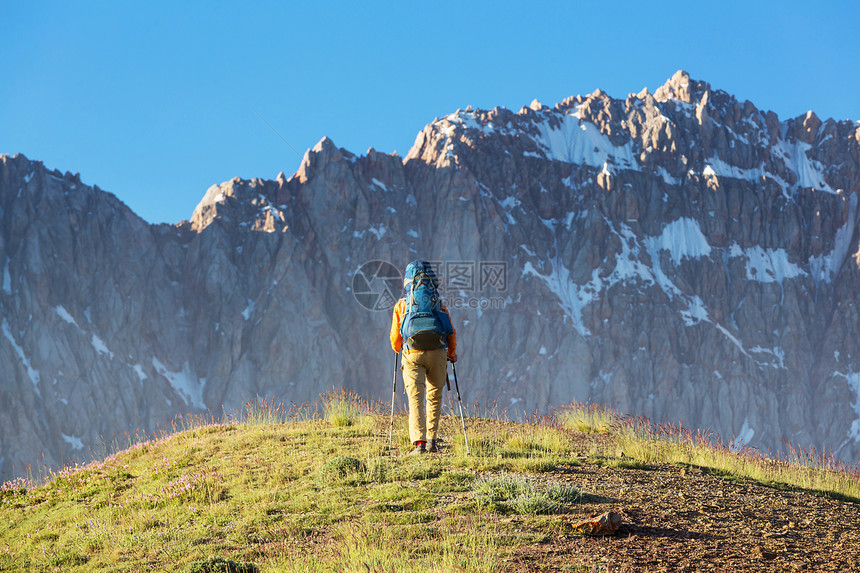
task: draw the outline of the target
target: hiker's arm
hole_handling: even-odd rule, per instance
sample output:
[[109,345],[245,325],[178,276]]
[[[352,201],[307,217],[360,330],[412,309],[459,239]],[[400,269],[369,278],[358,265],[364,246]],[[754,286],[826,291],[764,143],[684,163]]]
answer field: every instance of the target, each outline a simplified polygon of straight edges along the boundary
[[402,305],[400,300],[395,306],[392,317],[392,323],[390,333],[390,340],[393,350],[398,353],[401,351],[402,345],[402,338],[400,330],[401,315]]
[[447,353],[448,359],[452,362],[457,362],[456,345],[456,331],[447,337],[447,345],[448,343]]

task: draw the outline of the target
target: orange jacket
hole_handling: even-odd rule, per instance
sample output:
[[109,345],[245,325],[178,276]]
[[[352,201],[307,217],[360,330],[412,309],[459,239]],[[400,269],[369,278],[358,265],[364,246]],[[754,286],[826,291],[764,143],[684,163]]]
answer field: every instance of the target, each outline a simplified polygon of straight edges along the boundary
[[[396,304],[394,308],[390,333],[391,344],[394,351],[399,353],[401,351],[403,342],[401,332],[401,324],[405,314],[406,298],[401,298]],[[447,355],[450,357],[456,357],[456,332],[452,324],[452,332],[447,338]],[[450,321],[450,314],[444,304],[440,303],[442,311],[448,314]],[[422,352],[418,350],[406,349],[410,352]]]

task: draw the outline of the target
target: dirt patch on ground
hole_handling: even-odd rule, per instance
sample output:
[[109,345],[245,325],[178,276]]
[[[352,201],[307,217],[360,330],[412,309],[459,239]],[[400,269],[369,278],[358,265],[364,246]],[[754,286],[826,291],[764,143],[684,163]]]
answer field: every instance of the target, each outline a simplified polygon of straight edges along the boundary
[[[813,492],[781,489],[712,474],[705,469],[655,465],[644,468],[602,467],[585,457],[584,465],[545,475],[543,479],[573,484],[586,494],[581,505],[575,507],[549,535],[546,543],[525,548],[512,557],[510,570],[647,572],[664,571],[775,571],[860,571],[860,504],[823,497]],[[583,537],[567,526],[607,510],[621,514],[623,525],[616,535],[596,538]]]

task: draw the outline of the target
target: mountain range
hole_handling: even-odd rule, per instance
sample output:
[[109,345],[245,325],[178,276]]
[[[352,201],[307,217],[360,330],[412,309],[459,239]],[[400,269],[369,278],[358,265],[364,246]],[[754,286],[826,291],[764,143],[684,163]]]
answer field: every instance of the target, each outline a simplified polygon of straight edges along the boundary
[[490,406],[514,413],[542,413],[575,400],[606,404],[624,412],[716,433],[732,446],[779,452],[798,445],[853,462],[860,460],[860,356],[857,351],[860,248],[857,195],[860,190],[860,124],[850,121],[821,120],[812,112],[787,120],[678,71],[660,88],[615,99],[600,90],[547,106],[535,101],[519,110],[465,108],[426,125],[405,157],[369,150],[359,157],[323,137],[290,177],[228,181],[209,188],[187,222],[150,225],[111,194],[21,155],[0,156],[0,469],[5,479],[86,459],[124,435],[152,433],[182,414],[231,411],[249,400],[312,401],[331,387],[382,400],[390,399],[393,359],[387,336],[402,269],[418,257],[435,262],[458,335],[458,375],[462,396],[474,416]]

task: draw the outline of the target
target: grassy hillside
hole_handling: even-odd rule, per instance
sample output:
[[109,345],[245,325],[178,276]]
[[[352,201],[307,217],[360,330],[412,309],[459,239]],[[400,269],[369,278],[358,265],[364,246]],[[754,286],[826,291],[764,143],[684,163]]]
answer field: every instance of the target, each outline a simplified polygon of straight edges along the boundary
[[[851,570],[860,552],[860,484],[856,468],[846,468],[820,457],[803,455],[794,463],[767,459],[752,452],[735,452],[705,437],[622,417],[599,408],[575,404],[552,417],[521,424],[490,417],[467,419],[468,455],[458,417],[444,416],[442,453],[419,456],[409,453],[405,414],[394,418],[393,449],[389,451],[389,417],[378,409],[337,393],[315,408],[286,412],[271,404],[254,405],[225,424],[188,419],[182,429],[161,438],[140,443],[88,465],[59,471],[38,487],[23,480],[4,484],[0,496],[0,571],[498,571],[502,570],[615,571],[679,570],[687,566],[715,570],[783,570],[793,563],[822,570]],[[585,537],[575,524],[608,509],[621,516],[622,529],[613,537]],[[754,528],[780,530],[779,536],[766,537]],[[837,535],[832,546],[817,541]]]

